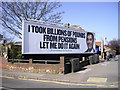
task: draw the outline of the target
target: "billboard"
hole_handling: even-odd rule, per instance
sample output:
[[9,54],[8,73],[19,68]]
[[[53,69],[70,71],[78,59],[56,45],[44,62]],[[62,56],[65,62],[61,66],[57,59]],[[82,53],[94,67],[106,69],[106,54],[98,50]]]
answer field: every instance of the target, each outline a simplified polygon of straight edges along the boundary
[[[90,38],[91,37],[86,34],[89,32],[77,30],[69,28],[62,27],[54,25],[42,24],[38,22],[30,21],[23,21],[22,26],[22,54],[73,54],[90,53],[94,53],[95,51],[94,52],[95,46],[94,35],[92,32],[92,37]],[[91,38],[93,38],[92,41],[93,39],[92,43],[90,42]],[[91,46],[91,50],[87,50],[90,49]]]

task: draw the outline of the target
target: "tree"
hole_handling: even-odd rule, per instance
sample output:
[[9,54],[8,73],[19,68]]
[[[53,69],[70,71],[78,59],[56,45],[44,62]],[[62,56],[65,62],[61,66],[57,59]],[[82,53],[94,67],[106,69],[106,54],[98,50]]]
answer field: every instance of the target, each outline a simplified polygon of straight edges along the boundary
[[22,20],[28,20],[32,19],[40,21],[41,20],[47,22],[59,23],[61,20],[61,15],[65,12],[56,12],[54,11],[62,5],[58,2],[2,2],[2,17],[1,22],[2,20],[2,25],[9,33],[14,34],[19,38],[22,39],[21,34],[22,36]]
[[3,36],[4,35],[0,34],[0,41],[3,40]]
[[116,50],[117,53],[120,53],[120,40],[113,39],[115,40],[111,40],[108,44],[108,45],[111,49],[112,50]]
[[22,57],[21,50],[21,46],[19,45],[15,45],[13,44],[15,43],[11,42],[7,44],[9,46],[10,44],[11,48],[8,48],[8,58],[11,59],[21,59]]
[[9,42],[13,41],[14,37],[8,36],[9,35],[5,32],[4,31],[1,35],[0,33],[0,42],[5,43],[5,42]]

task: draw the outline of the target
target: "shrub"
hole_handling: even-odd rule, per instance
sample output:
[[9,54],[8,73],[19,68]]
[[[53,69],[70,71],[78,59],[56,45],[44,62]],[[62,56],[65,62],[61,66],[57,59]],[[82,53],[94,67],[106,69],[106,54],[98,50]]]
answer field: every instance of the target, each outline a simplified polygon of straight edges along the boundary
[[11,59],[21,59],[22,57],[21,50],[21,46],[19,45],[15,45],[12,43],[8,44],[11,45],[11,48],[8,48],[8,58]]

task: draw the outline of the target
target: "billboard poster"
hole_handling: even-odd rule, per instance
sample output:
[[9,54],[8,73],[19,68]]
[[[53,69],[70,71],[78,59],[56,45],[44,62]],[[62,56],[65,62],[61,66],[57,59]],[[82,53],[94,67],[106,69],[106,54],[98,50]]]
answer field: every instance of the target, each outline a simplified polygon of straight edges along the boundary
[[22,36],[23,34],[22,41],[22,54],[75,54],[88,53],[92,53],[96,52],[94,51],[95,47],[94,34],[89,32],[77,30],[69,28],[62,27],[54,25],[42,24],[38,22],[30,21],[23,21],[22,26]]

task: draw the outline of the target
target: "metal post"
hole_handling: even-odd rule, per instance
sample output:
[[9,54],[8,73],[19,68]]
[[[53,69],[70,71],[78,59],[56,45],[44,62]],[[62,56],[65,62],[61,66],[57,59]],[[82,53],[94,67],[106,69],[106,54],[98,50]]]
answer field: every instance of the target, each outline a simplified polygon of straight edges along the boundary
[[104,41],[102,37],[101,42],[101,58],[103,58],[103,53],[104,45]]

